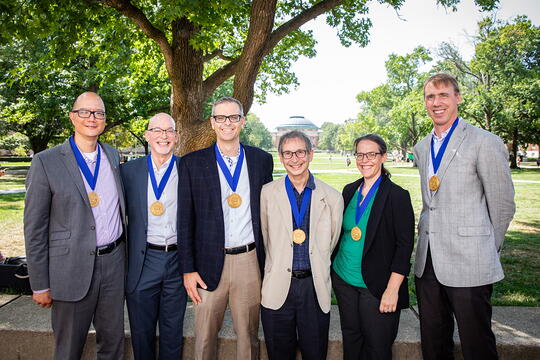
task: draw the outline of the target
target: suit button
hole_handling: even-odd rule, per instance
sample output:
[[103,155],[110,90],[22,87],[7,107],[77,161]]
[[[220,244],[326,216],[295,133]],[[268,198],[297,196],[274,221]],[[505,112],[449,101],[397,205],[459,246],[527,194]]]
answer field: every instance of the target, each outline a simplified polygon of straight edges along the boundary
[[144,254],[146,252],[143,250],[141,250],[141,254]]
[[93,249],[90,253],[90,255],[95,255],[96,253],[95,249],[94,251]]
[[429,233],[429,231],[426,230],[425,233],[427,236]]
[[430,208],[431,212],[432,211],[436,209],[433,207]]
[[289,268],[286,270],[289,272],[291,272],[291,269]]
[[95,230],[95,226],[91,226],[90,228],[91,230]]

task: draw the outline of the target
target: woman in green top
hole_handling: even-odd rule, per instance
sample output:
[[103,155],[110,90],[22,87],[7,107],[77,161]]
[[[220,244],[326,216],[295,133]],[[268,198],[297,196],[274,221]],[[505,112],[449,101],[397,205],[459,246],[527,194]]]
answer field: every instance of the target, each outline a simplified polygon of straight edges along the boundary
[[373,133],[356,139],[354,144],[356,164],[362,176],[359,180],[345,186],[343,193],[345,206],[341,237],[333,255],[332,270],[332,285],[338,301],[343,339],[344,359],[392,359],[391,348],[397,334],[399,324],[400,310],[409,306],[407,278],[410,268],[410,260],[414,239],[414,215],[409,193],[391,181],[389,172],[383,167],[387,157],[387,146],[382,138]]

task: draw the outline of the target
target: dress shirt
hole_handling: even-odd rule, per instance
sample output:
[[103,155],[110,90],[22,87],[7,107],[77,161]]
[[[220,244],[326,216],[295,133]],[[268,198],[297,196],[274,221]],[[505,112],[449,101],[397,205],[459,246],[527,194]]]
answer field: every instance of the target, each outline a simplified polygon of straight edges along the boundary
[[[97,246],[102,246],[113,242],[121,236],[122,232],[122,225],[120,213],[119,197],[115,178],[107,157],[101,146],[101,159],[99,173],[95,190],[92,190],[81,172],[85,188],[88,193],[94,191],[99,195],[100,199],[99,204],[92,209],[96,225],[96,230]],[[81,152],[92,174],[94,173],[97,159],[97,148],[95,152],[87,153]]]
[[[224,222],[225,244],[225,248],[229,248],[241,246],[249,244],[255,241],[252,223],[250,201],[250,187],[246,156],[244,156],[242,167],[239,180],[236,191],[242,198],[242,204],[237,208],[232,208],[228,205],[227,198],[233,193],[219,165],[218,170],[221,192],[221,197]],[[222,156],[232,175],[237,165],[239,156],[225,156],[222,152]]]
[[[164,190],[159,200],[164,204],[165,211],[162,215],[158,216],[153,215],[150,210],[150,206],[157,200],[152,185],[149,174],[148,175],[147,200],[148,206],[147,210],[148,214],[147,242],[161,246],[175,244],[177,243],[177,225],[178,173],[176,163],[173,166],[171,173]],[[172,153],[170,158],[158,168],[152,158],[152,165],[156,180],[158,186],[169,165],[172,160]]]
[[[293,259],[292,270],[311,270],[309,255],[309,238],[310,216],[311,198],[302,223],[300,227],[306,234],[306,240],[301,244],[297,244],[293,242]],[[303,191],[299,194],[295,187],[293,185],[293,190],[296,200],[296,206],[300,209],[305,193],[305,188],[310,188],[313,192],[316,187],[313,176],[310,172],[308,181]],[[294,216],[291,208],[291,213],[293,225],[293,230],[297,228]],[[292,240],[292,232],[291,234],[291,242]]]

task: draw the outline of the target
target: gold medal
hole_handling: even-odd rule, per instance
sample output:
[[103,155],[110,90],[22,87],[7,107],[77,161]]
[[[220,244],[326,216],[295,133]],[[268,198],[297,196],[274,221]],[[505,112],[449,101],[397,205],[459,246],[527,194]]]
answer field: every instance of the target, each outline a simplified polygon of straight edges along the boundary
[[163,203],[159,201],[155,201],[150,207],[150,209],[151,213],[155,216],[161,216],[165,211],[164,205]]
[[241,205],[242,201],[242,199],[240,195],[236,193],[232,193],[232,194],[228,196],[227,200],[228,204],[231,208],[237,208]]
[[433,175],[429,180],[429,187],[431,191],[437,191],[440,185],[440,181],[437,175]]
[[361,229],[357,226],[356,226],[351,229],[351,236],[354,241],[359,241],[361,238],[362,234]]
[[99,205],[100,201],[100,197],[96,192],[92,191],[93,192],[88,193],[89,203],[90,201],[90,206],[93,208]]
[[301,229],[298,228],[293,231],[293,242],[297,244],[301,244],[305,241],[306,237],[306,236],[305,232]]

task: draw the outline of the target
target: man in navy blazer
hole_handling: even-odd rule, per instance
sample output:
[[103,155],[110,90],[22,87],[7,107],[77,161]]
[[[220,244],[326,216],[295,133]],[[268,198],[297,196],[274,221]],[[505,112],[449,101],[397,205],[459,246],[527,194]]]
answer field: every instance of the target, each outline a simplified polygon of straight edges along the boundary
[[211,124],[217,136],[217,142],[210,147],[190,153],[182,158],[180,174],[179,195],[181,203],[179,207],[179,249],[186,290],[195,304],[195,359],[217,359],[217,336],[228,304],[230,308],[237,337],[237,359],[258,359],[258,333],[261,283],[261,270],[264,266],[264,248],[262,243],[260,223],[260,193],[262,186],[272,180],[273,162],[271,155],[257,148],[240,144],[239,137],[245,122],[242,104],[234,98],[227,97],[216,100],[212,109]]
[[151,155],[121,165],[121,172],[126,194],[128,225],[128,269],[126,294],[130,323],[132,344],[135,359],[156,359],[155,338],[157,325],[159,322],[159,359],[173,359],[177,360],[181,358],[183,335],[183,322],[187,298],[181,275],[177,249],[178,223],[177,210],[181,205],[178,201],[178,181],[179,159],[172,153],[178,138],[174,120],[168,114],[160,113],[150,119],[145,137],[151,148]]

